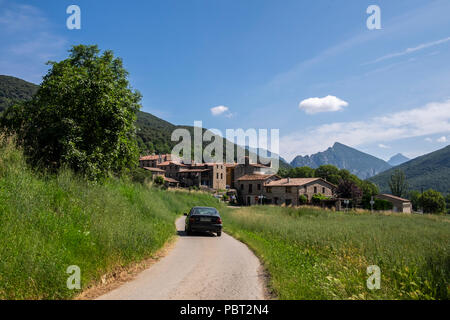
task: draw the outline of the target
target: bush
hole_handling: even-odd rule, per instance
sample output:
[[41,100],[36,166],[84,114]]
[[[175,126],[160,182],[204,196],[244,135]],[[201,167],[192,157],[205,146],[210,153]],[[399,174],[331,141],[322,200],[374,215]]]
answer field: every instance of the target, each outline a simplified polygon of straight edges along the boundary
[[165,181],[163,176],[159,175],[155,177],[154,182],[155,184],[160,186],[164,185],[164,183]]
[[299,201],[300,205],[303,205],[307,204],[308,200],[306,196],[304,195],[300,195],[299,197]]
[[446,205],[445,200],[441,193],[437,191],[430,189],[429,189],[422,194],[420,198],[424,213],[434,213],[438,214],[446,212],[445,211]]
[[128,176],[130,177],[131,181],[136,183],[143,184],[149,183],[152,179],[152,173],[149,171],[142,168],[136,167],[129,171]]
[[376,199],[375,197],[374,202],[374,204],[373,209],[379,211],[385,211],[392,210],[393,208],[393,204],[390,202],[386,200],[382,199]]
[[320,194],[314,194],[312,197],[311,201],[314,205],[318,205],[321,204],[322,200],[326,200],[329,199],[329,198],[319,193]]

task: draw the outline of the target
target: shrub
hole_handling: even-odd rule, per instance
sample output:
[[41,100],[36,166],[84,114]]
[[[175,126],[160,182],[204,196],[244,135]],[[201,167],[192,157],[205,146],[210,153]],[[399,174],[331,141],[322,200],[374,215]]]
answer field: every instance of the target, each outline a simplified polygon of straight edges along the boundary
[[308,200],[306,196],[304,195],[300,195],[299,197],[299,201],[300,205],[303,205],[307,204]]
[[160,186],[163,185],[164,185],[164,177],[159,175],[155,177],[154,182],[155,184]]
[[424,213],[444,213],[446,205],[445,200],[441,193],[437,191],[431,189],[426,191],[420,197],[423,208]]

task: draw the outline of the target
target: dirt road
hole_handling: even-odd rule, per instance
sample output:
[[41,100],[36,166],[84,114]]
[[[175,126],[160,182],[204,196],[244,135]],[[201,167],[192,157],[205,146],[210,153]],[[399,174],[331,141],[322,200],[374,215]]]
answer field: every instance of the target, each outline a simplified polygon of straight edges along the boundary
[[256,257],[245,245],[225,233],[220,237],[207,233],[199,233],[192,236],[187,236],[184,231],[184,216],[176,221],[179,238],[173,249],[160,261],[141,273],[133,280],[110,292],[98,298],[100,300],[121,299],[150,300],[159,299],[163,300],[174,299],[189,300],[206,299],[231,300],[264,299],[264,288],[262,276],[262,269],[259,261]]

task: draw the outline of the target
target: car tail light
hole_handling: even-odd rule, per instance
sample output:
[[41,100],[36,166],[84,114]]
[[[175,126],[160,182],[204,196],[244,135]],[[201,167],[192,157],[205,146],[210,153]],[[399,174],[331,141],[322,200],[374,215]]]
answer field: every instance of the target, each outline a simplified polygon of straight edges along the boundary
[[193,217],[192,217],[188,220],[191,222],[195,222],[195,218]]
[[217,220],[217,224],[222,224],[222,222],[221,218],[218,218]]

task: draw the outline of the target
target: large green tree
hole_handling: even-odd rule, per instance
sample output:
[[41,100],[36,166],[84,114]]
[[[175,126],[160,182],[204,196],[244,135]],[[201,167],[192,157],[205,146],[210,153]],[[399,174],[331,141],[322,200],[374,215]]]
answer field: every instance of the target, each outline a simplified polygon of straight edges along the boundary
[[131,167],[137,162],[138,152],[135,134],[136,113],[140,108],[141,93],[132,90],[127,79],[128,74],[120,58],[115,58],[112,51],[101,52],[96,45],[89,46],[79,45],[73,47],[68,58],[59,62],[48,62],[51,66],[38,91],[31,101],[9,108],[2,120],[3,125],[18,135],[26,153],[33,163],[52,168],[58,168],[65,165],[94,179],[101,178],[110,172],[118,173],[126,168]]
[[443,213],[445,212],[446,204],[445,199],[441,193],[435,190],[430,189],[430,190],[425,191],[421,196],[421,205],[422,203],[424,213]]
[[389,185],[392,195],[396,196],[401,197],[406,193],[407,188],[407,184],[405,175],[403,171],[398,169],[394,171],[390,178]]

